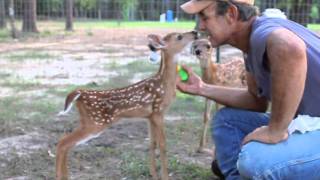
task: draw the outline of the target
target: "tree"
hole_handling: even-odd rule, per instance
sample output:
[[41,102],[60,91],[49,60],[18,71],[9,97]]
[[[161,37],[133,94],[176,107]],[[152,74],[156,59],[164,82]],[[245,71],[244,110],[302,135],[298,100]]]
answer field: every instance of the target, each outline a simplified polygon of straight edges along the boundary
[[5,4],[4,0],[0,0],[0,29],[5,28],[6,28],[5,13]]
[[303,0],[305,1],[299,0],[293,0],[289,18],[294,21],[299,23],[305,26],[309,23],[309,16],[311,11],[312,1],[313,0]]
[[274,8],[276,5],[276,0],[262,0],[264,1],[260,1],[260,7],[258,7],[262,10],[260,11],[263,11],[268,8]]
[[18,33],[15,26],[14,13],[14,4],[13,0],[10,0],[9,3],[9,15],[10,19],[11,33],[12,38],[16,39],[17,37],[18,39]]
[[135,20],[136,8],[137,7],[139,2],[136,0],[125,0],[121,2],[121,10],[122,16],[124,20]]
[[68,31],[72,31],[73,29],[73,9],[74,1],[72,0],[65,0],[65,9],[66,13],[65,11],[66,17],[66,30]]
[[312,23],[316,23],[316,22],[319,18],[319,9],[317,5],[315,4],[313,5],[312,6],[310,16],[312,19]]
[[23,17],[23,24],[22,31],[25,32],[32,32],[37,33],[38,31],[36,25],[36,20],[37,16],[36,11],[36,0],[23,0],[23,6],[24,4],[23,10],[24,8]]

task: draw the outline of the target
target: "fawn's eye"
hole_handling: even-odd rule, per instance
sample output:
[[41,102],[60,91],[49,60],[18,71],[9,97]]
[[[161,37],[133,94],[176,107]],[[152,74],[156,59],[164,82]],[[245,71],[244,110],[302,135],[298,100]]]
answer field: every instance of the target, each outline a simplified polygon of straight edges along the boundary
[[210,49],[210,45],[207,44],[206,47],[208,49]]
[[182,40],[183,38],[183,36],[182,35],[178,35],[177,38],[177,40]]

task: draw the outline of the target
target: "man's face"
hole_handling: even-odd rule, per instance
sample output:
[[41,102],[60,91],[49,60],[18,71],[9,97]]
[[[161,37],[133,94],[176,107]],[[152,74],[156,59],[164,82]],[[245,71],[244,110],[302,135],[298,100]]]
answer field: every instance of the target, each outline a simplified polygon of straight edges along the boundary
[[220,45],[227,44],[229,39],[231,35],[231,29],[230,24],[227,20],[226,15],[221,16],[216,14],[216,3],[214,2],[208,7],[199,13],[200,22],[199,23],[199,29],[202,31],[207,31],[209,34],[209,39],[213,47],[216,47]]

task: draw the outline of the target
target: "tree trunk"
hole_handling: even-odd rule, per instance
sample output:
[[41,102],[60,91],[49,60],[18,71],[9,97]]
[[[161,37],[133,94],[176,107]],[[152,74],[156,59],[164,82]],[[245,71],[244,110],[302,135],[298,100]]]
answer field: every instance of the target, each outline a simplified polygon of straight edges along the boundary
[[176,3],[176,18],[179,19],[180,19],[180,0],[177,0]]
[[0,29],[6,28],[5,13],[5,4],[4,0],[0,0]]
[[38,31],[36,25],[36,17],[37,19],[36,10],[36,0],[24,0],[23,2],[24,6],[23,19],[23,24],[22,31],[25,32],[32,32],[37,33]]
[[275,8],[276,6],[276,0],[263,0],[265,1],[261,1],[260,8],[261,12],[268,8]]
[[66,16],[66,30],[69,31],[73,31],[73,9],[74,1],[72,0],[65,0],[65,6],[66,4],[65,8],[66,14],[65,12]]
[[150,8],[147,9],[148,13],[148,20],[152,20],[157,19],[155,16],[156,13],[154,12],[156,12],[155,7],[155,1],[154,0],[150,0],[145,2],[149,3],[148,6]]
[[14,4],[13,0],[10,0],[9,9],[9,17],[11,29],[11,34],[12,38],[16,39],[18,38],[18,34],[15,26],[14,13]]
[[290,19],[302,25],[306,26],[309,22],[309,17],[311,9],[312,4],[312,0],[308,0],[302,1],[298,0],[294,0],[292,6],[292,8],[290,14]]
[[171,1],[170,0],[166,0],[166,11],[169,10],[171,10]]

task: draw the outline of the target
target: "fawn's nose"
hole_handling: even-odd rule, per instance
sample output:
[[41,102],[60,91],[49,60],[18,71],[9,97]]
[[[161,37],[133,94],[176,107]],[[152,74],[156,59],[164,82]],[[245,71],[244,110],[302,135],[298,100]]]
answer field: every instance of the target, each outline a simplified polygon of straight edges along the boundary
[[200,55],[201,54],[201,50],[197,49],[195,52],[196,55]]

